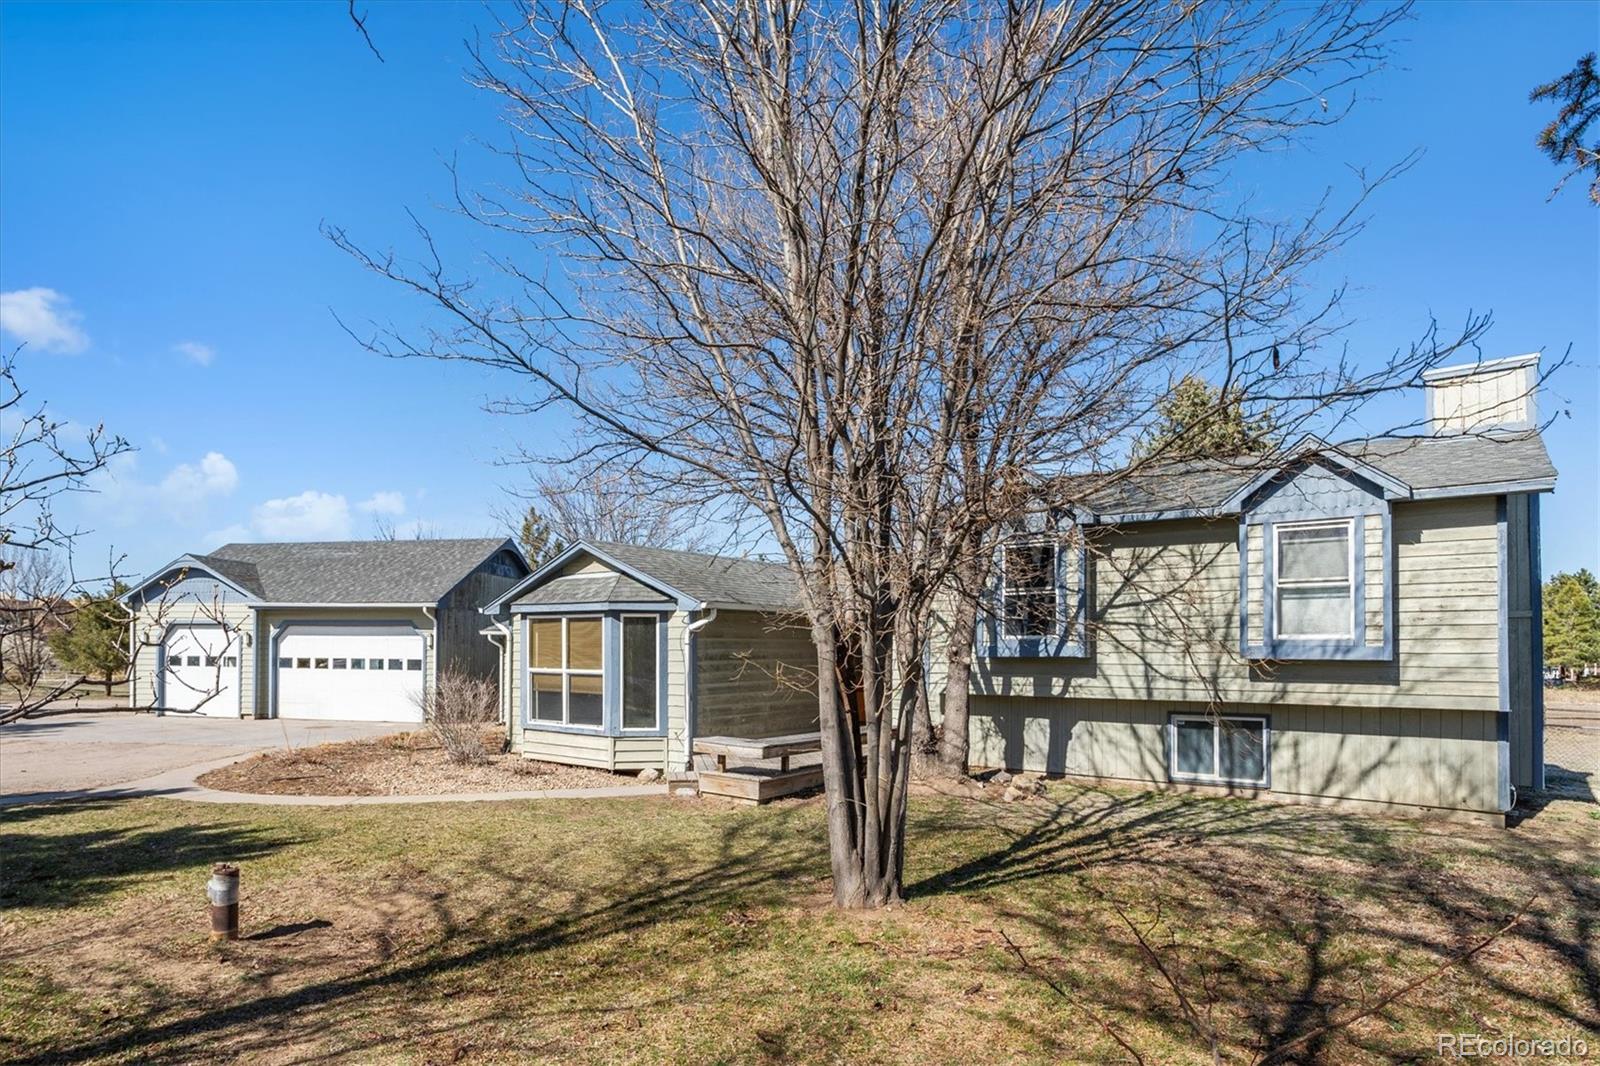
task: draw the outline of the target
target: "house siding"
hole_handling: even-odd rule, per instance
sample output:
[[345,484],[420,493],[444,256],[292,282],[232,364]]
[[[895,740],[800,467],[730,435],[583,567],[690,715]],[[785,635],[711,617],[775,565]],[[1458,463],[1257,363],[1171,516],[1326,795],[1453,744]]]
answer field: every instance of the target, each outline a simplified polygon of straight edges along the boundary
[[[1270,795],[1316,802],[1345,801],[1491,815],[1508,805],[1504,728],[1509,720],[1520,779],[1532,773],[1533,700],[1538,676],[1530,633],[1534,624],[1531,592],[1508,587],[1508,628],[1501,636],[1501,533],[1495,497],[1396,503],[1392,510],[1393,587],[1383,586],[1381,514],[1363,518],[1368,589],[1369,642],[1384,597],[1392,597],[1394,656],[1384,661],[1253,662],[1239,655],[1240,595],[1244,588],[1246,625],[1259,616],[1260,537],[1231,519],[1153,522],[1101,532],[1095,541],[1094,626],[1088,659],[978,659],[974,666],[971,764],[1167,785],[1167,722],[1174,713],[1266,715],[1271,723]],[[1507,506],[1505,568],[1512,582],[1536,583],[1534,504],[1523,498]],[[1240,583],[1241,542],[1255,580]],[[936,632],[933,662],[942,668],[944,650]],[[1502,641],[1519,651],[1502,668]],[[1513,701],[1509,717],[1501,714],[1502,698]]]
[[[1271,707],[1231,704],[1214,709],[1221,714],[1265,715],[1271,720],[1270,789],[1242,791],[1310,801],[1330,799],[1486,814],[1500,812],[1495,712],[1427,709],[1283,705]],[[1207,714],[1207,705],[1148,701],[1030,699],[974,696],[970,761],[975,768],[1001,768],[1155,784],[1168,783],[1168,719],[1174,713]]]
[[696,704],[697,734],[762,737],[817,730],[816,655],[809,630],[789,619],[764,612],[724,612],[697,634]]
[[1505,571],[1507,616],[1504,636],[1507,646],[1504,653],[1505,693],[1507,704],[1510,783],[1520,790],[1544,787],[1542,744],[1543,715],[1542,666],[1536,629],[1541,625],[1538,608],[1541,580],[1537,524],[1538,498],[1527,494],[1507,496],[1505,507],[1506,529]]
[[987,659],[976,663],[975,691],[986,695],[1156,701],[1258,703],[1494,711],[1499,708],[1498,557],[1495,501],[1489,497],[1395,505],[1393,521],[1396,591],[1396,653],[1392,661],[1253,663],[1238,655],[1239,535],[1235,520],[1156,522],[1109,532],[1096,540],[1094,623],[1087,659]]
[[503,552],[496,555],[513,560],[522,574],[517,578],[491,572],[491,559],[487,559],[445,596],[438,608],[438,666],[441,671],[454,667],[476,677],[497,678],[500,664],[499,649],[481,632],[486,622],[479,609],[508,590],[526,574],[526,570],[511,552]]

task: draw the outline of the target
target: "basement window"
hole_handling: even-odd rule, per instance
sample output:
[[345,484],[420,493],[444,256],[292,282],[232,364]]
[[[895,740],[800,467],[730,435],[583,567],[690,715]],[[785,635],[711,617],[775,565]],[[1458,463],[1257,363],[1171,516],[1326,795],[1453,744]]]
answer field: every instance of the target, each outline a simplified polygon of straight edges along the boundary
[[1269,731],[1267,718],[1261,717],[1194,715],[1173,715],[1170,721],[1170,776],[1172,780],[1265,787],[1269,778]]

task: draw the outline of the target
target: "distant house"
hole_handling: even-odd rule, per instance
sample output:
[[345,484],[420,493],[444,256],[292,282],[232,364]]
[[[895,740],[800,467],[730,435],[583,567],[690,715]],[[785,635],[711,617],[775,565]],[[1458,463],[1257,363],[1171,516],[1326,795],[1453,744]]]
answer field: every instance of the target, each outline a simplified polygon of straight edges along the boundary
[[493,676],[499,660],[494,648],[480,633],[480,607],[526,576],[530,569],[512,541],[503,539],[228,544],[209,553],[180,556],[136,585],[124,599],[136,615],[130,639],[135,653],[129,704],[214,716],[421,721],[420,695],[432,687],[440,670],[452,667],[482,676]]
[[1304,439],[1271,461],[1179,463],[1144,472],[1087,499],[1078,511],[1038,518],[1006,541],[977,643],[970,734],[973,764],[1150,784],[1190,786],[1324,803],[1498,817],[1513,806],[1514,790],[1543,787],[1540,609],[1539,499],[1557,477],[1535,428],[1536,355],[1432,371],[1425,377],[1429,436],[1372,438],[1335,447]]
[[502,690],[511,745],[530,758],[616,770],[682,769],[696,735],[767,737],[817,729],[815,654],[790,573],[782,564],[620,544],[579,542],[484,608],[504,649]]

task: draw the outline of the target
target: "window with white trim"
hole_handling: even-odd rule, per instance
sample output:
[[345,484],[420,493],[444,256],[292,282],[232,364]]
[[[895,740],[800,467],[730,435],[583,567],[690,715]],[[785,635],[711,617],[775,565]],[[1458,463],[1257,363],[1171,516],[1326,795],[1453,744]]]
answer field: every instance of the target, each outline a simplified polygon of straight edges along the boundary
[[592,728],[603,727],[602,620],[597,617],[530,620],[528,624],[529,716],[534,721]]
[[1171,757],[1170,776],[1175,780],[1262,786],[1267,783],[1269,761],[1267,719],[1256,717],[1197,715],[1174,715],[1171,719]]
[[623,615],[621,619],[621,688],[621,725],[624,730],[654,730],[659,726],[659,659],[658,618],[654,615]]
[[1355,597],[1352,519],[1341,520],[1274,524],[1274,635],[1280,639],[1313,640],[1347,640],[1353,638],[1355,622]]
[[1056,545],[1050,541],[1017,540],[1005,543],[1002,549],[1002,607],[1004,635],[1010,637],[1047,637],[1055,634],[1058,627],[1058,588],[1056,578]]

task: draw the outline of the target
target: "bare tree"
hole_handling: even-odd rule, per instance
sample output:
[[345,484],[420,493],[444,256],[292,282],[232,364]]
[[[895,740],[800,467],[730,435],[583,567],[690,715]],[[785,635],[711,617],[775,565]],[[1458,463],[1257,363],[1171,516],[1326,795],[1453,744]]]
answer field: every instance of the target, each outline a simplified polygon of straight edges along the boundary
[[[564,463],[540,463],[529,488],[512,494],[526,505],[505,515],[506,523],[516,529],[526,551],[542,535],[555,550],[581,540],[676,548],[684,550],[706,550],[715,545],[698,508],[660,490],[660,484],[634,470],[591,468],[571,461]],[[528,528],[529,516],[536,516],[547,529]],[[537,551],[542,556],[553,552]]]
[[1227,187],[1232,165],[1245,153],[1286,147],[1309,128],[1337,120],[1404,7],[1193,5],[1146,2],[804,5],[778,0],[610,5],[574,1],[521,8],[491,54],[475,54],[477,83],[505,100],[517,180],[513,193],[461,198],[467,213],[559,257],[568,274],[557,280],[501,259],[511,296],[449,273],[425,228],[420,265],[365,251],[336,229],[329,236],[368,267],[431,299],[441,317],[419,337],[388,329],[366,340],[383,355],[466,360],[517,373],[528,388],[501,409],[530,414],[560,403],[577,419],[596,462],[647,463],[685,497],[721,496],[761,521],[794,572],[817,655],[818,697],[835,902],[874,907],[900,898],[912,732],[924,694],[928,635],[949,590],[976,603],[997,537],[1063,475],[1112,470],[1149,423],[1169,381],[1202,372],[1233,400],[1287,411],[1365,397],[1413,379],[1452,345],[1421,345],[1366,373],[1321,355],[1335,301],[1307,302],[1302,275],[1357,230],[1356,204],[1285,223],[1263,217]]

